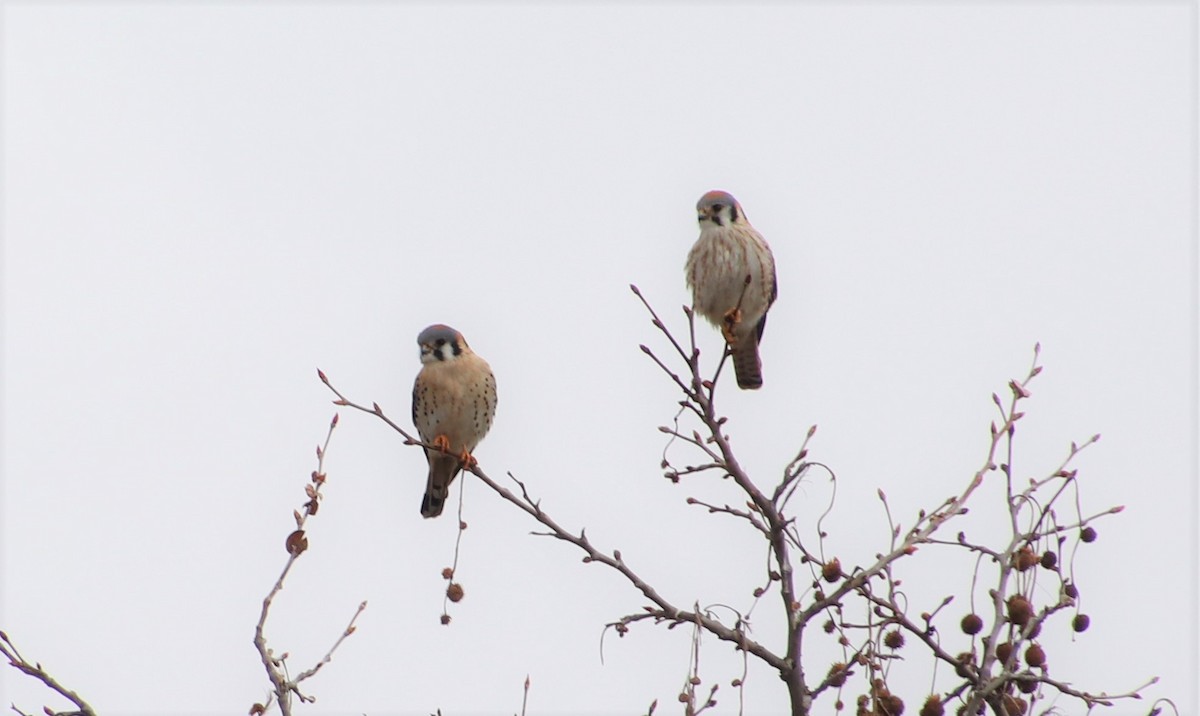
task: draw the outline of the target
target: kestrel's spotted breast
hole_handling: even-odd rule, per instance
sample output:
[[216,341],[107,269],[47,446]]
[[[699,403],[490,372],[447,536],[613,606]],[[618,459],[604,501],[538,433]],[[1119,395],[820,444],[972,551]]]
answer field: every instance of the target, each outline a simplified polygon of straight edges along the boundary
[[497,404],[496,381],[487,362],[472,351],[461,334],[447,326],[438,324],[426,328],[418,337],[421,353],[422,367],[414,383],[412,408],[413,422],[423,442],[439,446],[451,454],[429,449],[425,450],[429,468],[426,490],[420,513],[427,518],[441,515],[450,485],[466,462],[472,460],[471,454],[490,429]]
[[764,332],[767,312],[778,295],[774,258],[767,243],[748,221],[741,206],[732,195],[722,191],[709,191],[696,203],[701,234],[689,253],[686,265],[687,282],[692,291],[694,310],[712,323],[721,327],[732,354],[738,385],[744,389],[756,389],[762,386],[761,364],[757,348]]

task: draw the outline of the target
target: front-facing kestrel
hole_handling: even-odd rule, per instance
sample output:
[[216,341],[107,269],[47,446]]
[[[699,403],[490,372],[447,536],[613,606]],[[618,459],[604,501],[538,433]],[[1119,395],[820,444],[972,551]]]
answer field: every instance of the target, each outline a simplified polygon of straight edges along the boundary
[[435,324],[422,331],[417,338],[422,366],[414,382],[412,411],[413,421],[422,442],[436,446],[439,450],[425,449],[429,470],[426,490],[421,506],[421,514],[428,519],[442,514],[450,484],[464,467],[475,462],[471,453],[487,433],[492,423],[497,403],[496,382],[489,365],[469,348],[461,333],[445,325]]
[[720,328],[730,348],[738,385],[744,389],[756,389],[762,386],[761,364],[757,350],[765,327],[767,312],[777,296],[776,274],[773,256],[767,243],[748,221],[741,206],[732,195],[723,191],[710,191],[702,196],[696,205],[701,234],[688,255],[686,266],[687,282],[692,291],[694,310]]

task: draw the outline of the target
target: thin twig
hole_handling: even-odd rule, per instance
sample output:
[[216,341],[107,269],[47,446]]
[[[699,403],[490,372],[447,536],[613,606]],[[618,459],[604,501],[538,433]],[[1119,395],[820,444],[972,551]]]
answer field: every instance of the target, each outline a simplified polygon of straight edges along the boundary
[[[9,664],[23,673],[36,679],[53,691],[65,698],[77,707],[78,711],[54,713],[54,716],[96,716],[95,712],[87,702],[74,691],[65,687],[46,671],[39,662],[31,663],[24,658],[5,632],[0,631],[0,653],[9,660]],[[19,714],[25,714],[14,705],[10,708]]]

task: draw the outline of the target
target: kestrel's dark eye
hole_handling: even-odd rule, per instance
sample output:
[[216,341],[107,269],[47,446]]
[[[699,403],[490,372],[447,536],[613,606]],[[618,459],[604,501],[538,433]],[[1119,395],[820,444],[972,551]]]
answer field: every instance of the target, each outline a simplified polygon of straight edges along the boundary
[[437,347],[441,347],[446,344],[446,340],[444,339],[439,339],[435,342]]
[[718,203],[712,204],[712,208],[715,212],[719,213],[724,206],[725,205]]

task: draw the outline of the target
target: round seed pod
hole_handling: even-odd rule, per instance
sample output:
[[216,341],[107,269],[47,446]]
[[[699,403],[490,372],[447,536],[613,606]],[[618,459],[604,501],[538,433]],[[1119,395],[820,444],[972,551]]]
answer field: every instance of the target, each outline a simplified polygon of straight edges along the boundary
[[1024,655],[1026,664],[1031,667],[1042,667],[1046,661],[1046,656],[1044,650],[1040,645],[1034,643],[1027,648]]
[[1072,627],[1075,632],[1084,632],[1090,625],[1090,617],[1085,614],[1077,614],[1072,621]]

